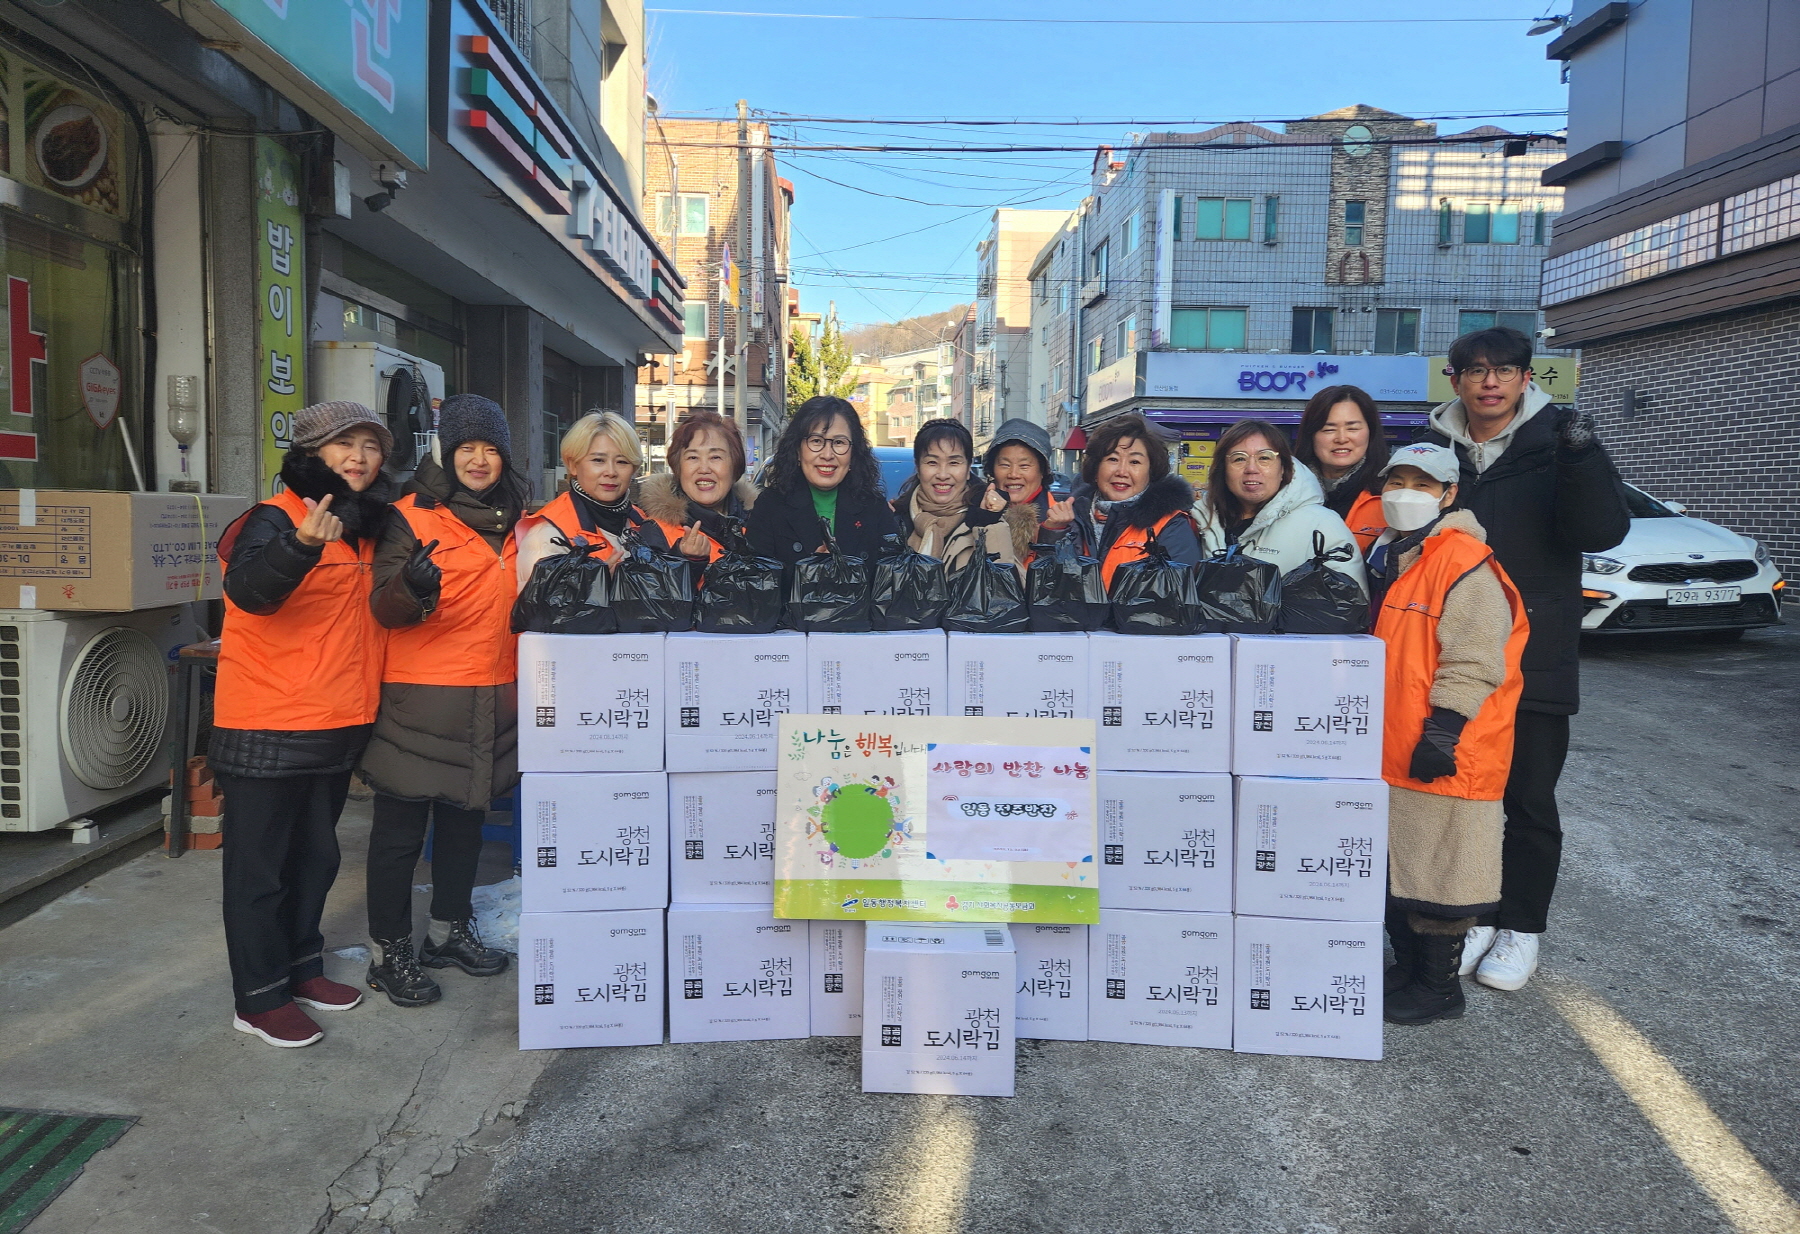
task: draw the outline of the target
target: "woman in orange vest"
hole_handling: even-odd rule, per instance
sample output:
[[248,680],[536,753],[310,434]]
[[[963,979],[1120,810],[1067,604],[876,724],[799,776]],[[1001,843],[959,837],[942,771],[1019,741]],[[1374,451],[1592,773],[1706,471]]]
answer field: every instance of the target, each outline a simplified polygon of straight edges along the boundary
[[298,1003],[322,1011],[347,1010],[362,1001],[358,990],[323,977],[321,914],[340,862],[335,828],[377,711],[385,640],[369,609],[374,549],[396,490],[380,469],[392,450],[392,434],[367,407],[348,402],[326,402],[301,409],[293,419],[293,444],[280,470],[281,490],[234,522],[219,540],[225,607],[208,762],[224,795],[223,915],[235,1002],[234,1027],[281,1048],[311,1045],[324,1034]]
[[1387,525],[1368,560],[1378,602],[1375,634],[1387,643],[1383,775],[1390,788],[1389,889],[1387,924],[1397,961],[1385,981],[1385,1019],[1403,1025],[1461,1016],[1465,1003],[1459,976],[1464,937],[1480,915],[1496,910],[1500,897],[1504,794],[1512,759],[1514,714],[1523,683],[1520,662],[1529,629],[1522,598],[1486,543],[1485,531],[1469,512],[1455,509],[1459,463],[1452,449],[1418,443],[1395,451],[1383,472],[1383,502]]
[[[421,969],[453,966],[475,976],[496,976],[509,965],[506,953],[483,945],[475,928],[471,901],[488,805],[516,785],[516,639],[509,627],[517,586],[515,529],[530,489],[512,463],[510,430],[498,403],[463,393],[442,403],[433,453],[422,460],[395,508],[375,556],[372,606],[377,622],[390,631],[378,718],[361,770],[376,792],[367,861],[367,907],[373,952],[366,982],[400,1006],[420,1006],[440,998],[440,986]],[[426,939],[415,954],[412,935],[412,884],[428,826],[432,828],[431,905]]]
[[[1077,485],[1072,495],[1073,519],[1069,526],[1084,554],[1100,559],[1103,579],[1108,588],[1119,565],[1147,556],[1146,546],[1153,541],[1161,545],[1176,562],[1191,566],[1203,558],[1191,510],[1195,495],[1187,481],[1172,473],[1167,445],[1141,415],[1130,413],[1108,420],[1090,435]],[[1047,540],[1058,534],[1054,509],[1039,531]]]
[[634,425],[616,412],[593,411],[578,419],[562,438],[560,454],[568,476],[568,489],[518,523],[518,579],[523,586],[539,560],[567,551],[555,541],[604,545],[603,558],[613,565],[623,556],[626,537],[642,534],[648,517],[633,501],[633,486],[643,467],[642,446]]
[[710,410],[692,411],[671,433],[666,451],[671,472],[644,477],[639,486],[639,504],[651,522],[640,532],[644,543],[688,556],[699,571],[719,556],[729,535],[727,520],[745,521],[757,497],[756,487],[744,478],[746,459],[743,442],[734,423]]
[[1369,394],[1354,385],[1336,385],[1319,390],[1307,403],[1294,437],[1294,455],[1314,473],[1322,489],[1324,505],[1343,519],[1365,554],[1385,526],[1380,513],[1380,477],[1390,453],[1377,406]]

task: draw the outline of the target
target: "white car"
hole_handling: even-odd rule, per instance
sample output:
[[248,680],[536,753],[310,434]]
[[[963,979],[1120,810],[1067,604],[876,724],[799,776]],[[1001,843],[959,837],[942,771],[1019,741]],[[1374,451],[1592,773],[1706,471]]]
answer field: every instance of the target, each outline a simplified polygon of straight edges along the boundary
[[1625,485],[1632,526],[1623,543],[1603,553],[1583,555],[1584,633],[1711,631],[1726,639],[1740,637],[1744,630],[1782,622],[1779,600],[1785,583],[1766,550],[1757,540],[1688,514],[1679,502],[1662,502],[1633,487]]

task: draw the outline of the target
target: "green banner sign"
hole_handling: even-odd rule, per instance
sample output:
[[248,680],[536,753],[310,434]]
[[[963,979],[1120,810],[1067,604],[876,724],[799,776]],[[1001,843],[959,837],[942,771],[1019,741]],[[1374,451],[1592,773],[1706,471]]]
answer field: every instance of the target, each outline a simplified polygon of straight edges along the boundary
[[304,229],[299,192],[300,169],[298,160],[273,139],[257,138],[255,178],[260,330],[259,388],[260,404],[260,497],[271,497],[280,487],[279,472],[292,439],[292,415],[306,404],[304,377],[308,325],[305,312],[304,278]]

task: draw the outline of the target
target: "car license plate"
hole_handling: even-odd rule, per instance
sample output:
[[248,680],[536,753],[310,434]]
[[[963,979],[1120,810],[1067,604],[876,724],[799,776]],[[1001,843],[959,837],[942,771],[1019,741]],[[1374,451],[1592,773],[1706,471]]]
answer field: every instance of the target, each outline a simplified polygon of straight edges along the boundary
[[1670,589],[1666,592],[1667,604],[1671,606],[1684,605],[1707,605],[1733,603],[1739,601],[1741,589],[1736,587]]

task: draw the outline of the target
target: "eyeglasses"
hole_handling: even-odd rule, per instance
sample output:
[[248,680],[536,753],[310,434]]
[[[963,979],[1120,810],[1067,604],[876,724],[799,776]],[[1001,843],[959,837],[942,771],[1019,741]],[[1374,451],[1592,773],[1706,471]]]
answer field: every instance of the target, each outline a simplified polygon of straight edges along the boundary
[[803,439],[804,446],[811,454],[847,454],[853,442],[847,437],[826,437],[819,435],[812,435]]
[[1518,365],[1503,365],[1494,367],[1472,367],[1461,370],[1457,377],[1482,383],[1490,374],[1502,382],[1509,382],[1516,379],[1527,370]]
[[1280,454],[1270,448],[1252,453],[1245,451],[1234,451],[1226,456],[1227,464],[1233,466],[1242,466],[1250,462],[1253,457],[1260,466],[1274,466],[1280,462]]

